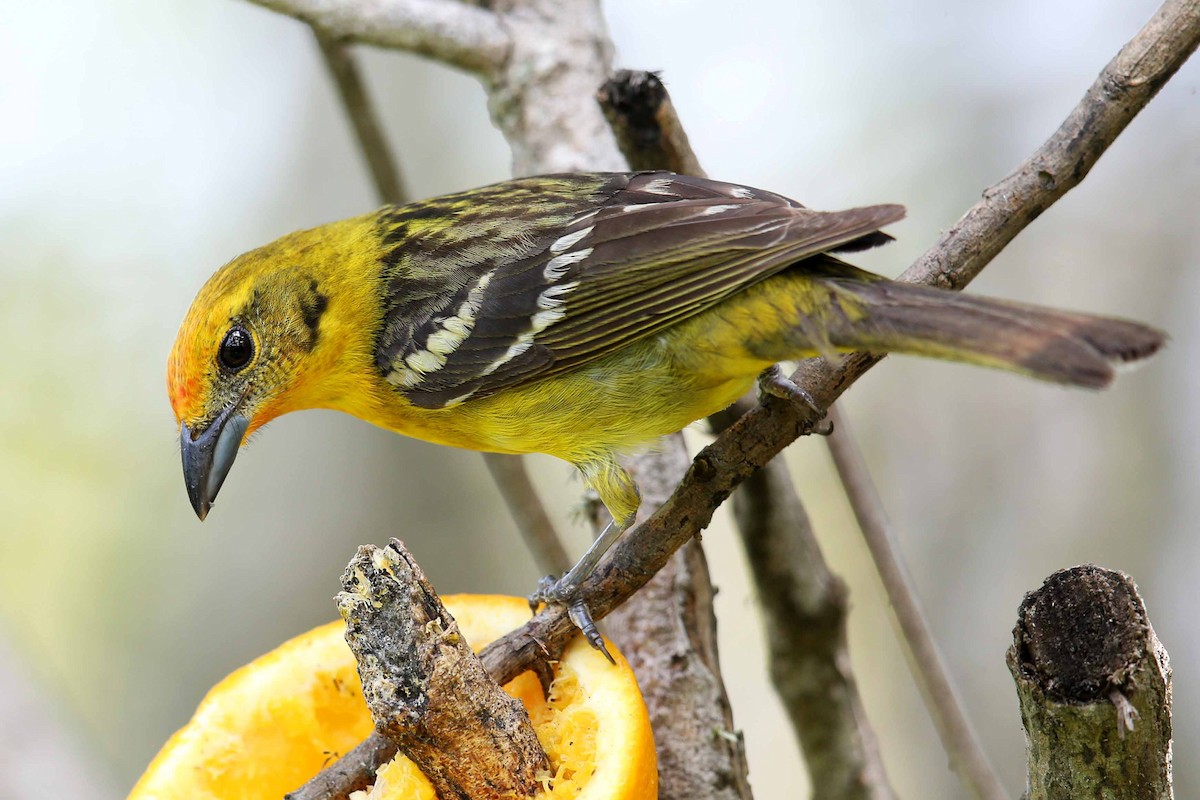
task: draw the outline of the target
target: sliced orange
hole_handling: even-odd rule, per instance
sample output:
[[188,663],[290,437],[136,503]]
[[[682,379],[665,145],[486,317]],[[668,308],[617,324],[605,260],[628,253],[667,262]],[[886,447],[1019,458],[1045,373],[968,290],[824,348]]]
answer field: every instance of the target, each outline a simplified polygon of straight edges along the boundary
[[[374,727],[363,699],[353,656],[344,641],[344,624],[338,621],[300,635],[228,676],[205,696],[191,721],[167,742],[132,791],[128,800],[275,800],[298,787],[368,735]],[[578,637],[563,654],[547,701],[535,676],[526,672],[504,688],[524,703],[552,766],[537,797],[585,800],[652,800],[657,797],[657,771],[654,744],[647,713],[631,669],[611,643],[607,644],[618,664],[614,667]],[[524,599],[491,595],[456,595],[442,598],[464,635],[477,650],[527,620],[530,612]],[[380,770],[373,788],[354,795],[354,800],[436,800],[432,787],[412,762],[400,754]]]

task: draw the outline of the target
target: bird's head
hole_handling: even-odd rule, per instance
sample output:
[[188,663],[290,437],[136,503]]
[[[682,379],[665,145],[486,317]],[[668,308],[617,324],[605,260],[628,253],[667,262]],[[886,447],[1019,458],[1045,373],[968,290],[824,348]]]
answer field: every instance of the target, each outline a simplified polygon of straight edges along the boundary
[[[180,429],[183,470],[189,498],[198,517],[203,521],[231,467],[239,448],[257,428],[288,411],[329,405],[329,393],[339,391],[337,373],[354,367],[346,359],[364,348],[350,331],[365,332],[372,317],[361,289],[372,281],[353,278],[355,270],[370,270],[370,231],[359,219],[294,233],[239,257],[217,271],[198,293],[180,328],[168,362],[167,378],[169,397]],[[358,325],[348,324],[357,307]]]

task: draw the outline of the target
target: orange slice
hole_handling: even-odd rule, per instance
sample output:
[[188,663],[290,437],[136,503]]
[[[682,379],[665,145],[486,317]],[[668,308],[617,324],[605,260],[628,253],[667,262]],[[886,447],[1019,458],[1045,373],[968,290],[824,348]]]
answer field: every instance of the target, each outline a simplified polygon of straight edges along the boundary
[[[275,800],[298,787],[368,735],[374,727],[362,696],[354,659],[343,638],[344,624],[338,621],[304,633],[229,675],[206,695],[190,722],[166,743],[133,790],[128,800]],[[610,642],[608,646],[618,664],[614,667],[578,637],[564,652],[547,700],[532,672],[519,676],[504,689],[524,703],[552,766],[537,797],[585,800],[652,800],[657,797],[657,771],[654,744],[646,710],[630,667]],[[525,622],[531,615],[523,598],[489,595],[457,595],[441,598],[476,650]],[[354,800],[436,800],[432,787],[412,762],[400,754],[380,770],[373,788],[353,795]]]

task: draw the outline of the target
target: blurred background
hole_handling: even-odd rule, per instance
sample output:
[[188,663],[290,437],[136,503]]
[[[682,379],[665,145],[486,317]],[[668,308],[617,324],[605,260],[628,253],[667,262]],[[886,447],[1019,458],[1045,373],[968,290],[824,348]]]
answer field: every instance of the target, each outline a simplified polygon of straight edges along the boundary
[[[0,609],[0,797],[120,798],[169,734],[185,722],[206,689],[238,665],[333,615],[340,571],[358,544],[404,537],[441,591],[528,592],[538,576],[477,455],[404,440],[335,413],[311,412],[280,419],[242,455],[207,524],[196,522],[183,490],[174,422],[165,395],[164,360],[196,289],[224,261],[283,233],[372,209],[373,189],[307,27],[244,2],[158,3],[147,0],[7,4],[0,41],[0,337]],[[1020,236],[971,288],[977,292],[1146,320],[1171,332],[1170,349],[1102,394],[1065,390],[971,368],[891,357],[845,399],[936,633],[973,719],[1015,798],[1023,786],[1023,735],[1004,655],[1020,598],[1056,569],[1090,560],[1134,575],[1175,668],[1176,774],[1179,797],[1200,795],[1200,639],[1196,571],[1200,566],[1200,370],[1200,63],[1193,61],[1162,91],[1079,187]],[[821,208],[899,201],[910,209],[894,244],[857,261],[894,276],[1052,132],[1110,57],[1154,12],[1156,0],[997,3],[749,0],[730,6],[677,0],[612,0],[605,4],[620,66],[661,70],[702,162],[712,176],[765,187]],[[786,453],[832,566],[852,587],[851,652],[892,781],[903,797],[963,797],[911,681],[877,582],[819,440],[804,440]],[[473,79],[404,54],[359,51],[414,196],[426,196],[506,178],[509,156]],[[765,674],[761,636],[736,539],[722,513],[704,540],[719,588],[722,658],[759,797],[796,796],[804,768]],[[534,458],[537,481],[580,552],[587,532],[569,521],[581,487],[564,464]]]

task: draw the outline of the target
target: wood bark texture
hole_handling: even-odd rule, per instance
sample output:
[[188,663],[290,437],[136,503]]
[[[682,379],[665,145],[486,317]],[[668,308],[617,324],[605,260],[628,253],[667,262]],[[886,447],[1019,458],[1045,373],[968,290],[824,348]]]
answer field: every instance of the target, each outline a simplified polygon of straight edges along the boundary
[[548,773],[549,763],[522,703],[504,692],[485,670],[412,557],[397,539],[385,548],[363,545],[346,569],[337,603],[346,624],[346,639],[357,660],[365,697],[378,731],[389,739],[423,771],[440,797],[478,800],[530,796],[539,788],[538,775]]
[[1169,800],[1173,797],[1172,782],[1171,670],[1167,652],[1155,635],[1137,587],[1128,575],[1086,564],[1054,573],[1022,602],[1007,659],[1016,684],[1026,736],[1028,764],[1027,800]]

